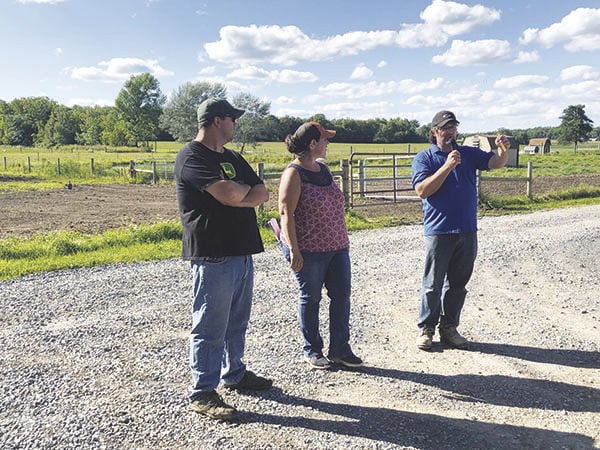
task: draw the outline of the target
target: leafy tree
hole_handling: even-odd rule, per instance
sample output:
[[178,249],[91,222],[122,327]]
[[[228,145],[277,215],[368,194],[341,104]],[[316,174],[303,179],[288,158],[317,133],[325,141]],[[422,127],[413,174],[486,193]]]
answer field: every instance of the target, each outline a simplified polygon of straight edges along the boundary
[[244,109],[245,113],[236,121],[236,129],[234,137],[234,142],[240,144],[240,153],[244,152],[246,146],[249,145],[255,148],[260,136],[264,134],[265,126],[265,118],[269,115],[270,107],[270,103],[263,102],[256,97],[249,94],[242,93],[233,98],[232,104],[237,108]]
[[54,109],[45,125],[43,132],[43,138],[41,142],[44,146],[49,147],[61,145],[75,144],[75,136],[79,129],[80,124],[76,117],[73,115],[71,109],[63,105],[60,105]]
[[101,140],[102,144],[112,146],[130,146],[135,144],[135,138],[131,132],[129,124],[122,119],[119,118],[119,113],[113,108],[101,119],[102,125]]
[[33,137],[36,133],[32,124],[20,115],[11,114],[11,115],[4,116],[2,136],[2,143],[8,145],[12,145],[33,146]]
[[286,136],[294,133],[297,128],[302,124],[307,121],[301,118],[290,116],[285,116],[279,119],[281,135],[275,140],[280,141],[284,141]]
[[407,143],[414,142],[419,140],[419,136],[417,133],[417,129],[419,125],[418,121],[405,119],[396,118],[388,121],[381,126],[374,138],[374,142],[389,143]]
[[10,114],[14,117],[9,120],[10,126],[8,141],[13,143],[9,145],[19,145],[30,146],[36,144],[41,144],[44,138],[43,130],[52,113],[60,104],[46,97],[29,97],[27,98],[20,98],[12,100],[8,105],[10,109]]
[[167,103],[163,110],[160,120],[160,126],[167,131],[179,142],[186,142],[192,140],[196,135],[198,131],[197,110],[200,103],[208,98],[226,98],[226,87],[219,83],[210,83],[206,82],[192,83],[188,82],[180,86]]
[[143,141],[148,148],[150,140],[155,140],[158,134],[159,126],[159,119],[162,112],[162,107],[166,100],[160,89],[158,80],[152,75],[147,72],[137,76],[133,75],[125,82],[124,86],[119,93],[115,102],[116,109],[119,114],[119,118],[125,122],[129,128],[132,137],[136,144]]
[[561,118],[560,132],[560,138],[565,142],[572,142],[574,146],[574,153],[576,152],[578,142],[582,142],[586,140],[588,135],[592,130],[593,121],[588,118],[585,113],[585,105],[580,104],[578,105],[570,105],[563,111],[563,115],[559,117]]
[[76,136],[76,142],[83,145],[97,145],[102,143],[102,137],[104,118],[115,108],[109,107],[93,106],[95,107],[74,107],[74,114],[77,114],[80,125],[79,130]]

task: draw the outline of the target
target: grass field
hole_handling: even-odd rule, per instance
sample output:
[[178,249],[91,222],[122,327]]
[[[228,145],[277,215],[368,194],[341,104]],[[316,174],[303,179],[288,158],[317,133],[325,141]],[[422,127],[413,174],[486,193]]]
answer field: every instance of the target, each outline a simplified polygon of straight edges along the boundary
[[[58,149],[46,149],[0,146],[0,191],[44,190],[61,187],[69,181],[80,184],[149,182],[149,177],[132,179],[129,175],[129,163],[133,160],[138,166],[149,165],[154,161],[159,168],[162,164],[173,162],[181,144],[176,142],[157,142],[151,152],[133,148],[84,147],[78,146],[62,147]],[[600,173],[600,164],[597,159],[600,154],[597,143],[588,143],[581,146],[576,154],[568,147],[555,146],[550,154],[542,155],[519,155],[519,168],[506,168],[489,173],[493,177],[524,175],[528,161],[533,163],[537,176],[558,176],[583,173]],[[340,170],[340,160],[349,159],[353,152],[392,153],[415,153],[427,147],[427,144],[356,144],[330,143],[327,157],[331,170]],[[289,163],[291,156],[281,142],[266,142],[258,144],[256,148],[245,151],[244,155],[250,164],[255,166],[260,162],[264,163],[266,173],[278,173]]]

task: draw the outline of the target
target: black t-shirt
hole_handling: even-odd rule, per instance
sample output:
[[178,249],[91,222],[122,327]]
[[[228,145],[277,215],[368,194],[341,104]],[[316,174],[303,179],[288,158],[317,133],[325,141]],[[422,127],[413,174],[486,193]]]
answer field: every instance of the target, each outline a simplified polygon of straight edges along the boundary
[[243,157],[236,152],[226,149],[221,153],[213,151],[197,141],[192,141],[183,147],[176,157],[175,168],[176,190],[183,230],[183,238],[182,255],[184,259],[193,260],[202,257],[215,257],[249,255],[262,252],[264,249],[258,228],[254,208],[225,206],[219,202],[204,189],[214,181],[225,179],[252,186],[263,183]]

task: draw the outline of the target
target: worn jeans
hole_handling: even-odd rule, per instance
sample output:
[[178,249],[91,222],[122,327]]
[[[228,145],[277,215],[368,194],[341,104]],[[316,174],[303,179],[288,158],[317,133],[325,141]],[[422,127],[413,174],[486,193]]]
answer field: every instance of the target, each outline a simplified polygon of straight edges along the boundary
[[243,360],[246,334],[251,308],[253,285],[253,256],[232,256],[230,257],[206,258],[191,262],[193,286],[192,326],[190,336],[190,351],[189,360],[193,381],[189,395],[190,402],[201,393],[215,390],[221,379],[228,384],[240,382],[246,370]]
[[466,286],[472,274],[477,251],[477,232],[456,234],[424,236],[425,248],[425,267],[422,282],[421,300],[419,312],[418,327],[434,330],[439,321],[440,328],[448,326],[458,326],[467,291]]
[[[333,358],[340,358],[348,356],[352,353],[349,341],[349,326],[351,283],[351,267],[348,247],[337,251],[319,252],[301,252],[305,263],[299,272],[294,272],[299,288],[299,299],[298,308],[300,328],[304,339],[303,351],[305,356],[322,356],[324,343],[319,330],[319,310],[323,287],[327,289],[327,294],[330,299],[329,308],[329,350],[328,357]],[[286,259],[290,262],[290,252],[288,247],[281,242],[280,246]]]

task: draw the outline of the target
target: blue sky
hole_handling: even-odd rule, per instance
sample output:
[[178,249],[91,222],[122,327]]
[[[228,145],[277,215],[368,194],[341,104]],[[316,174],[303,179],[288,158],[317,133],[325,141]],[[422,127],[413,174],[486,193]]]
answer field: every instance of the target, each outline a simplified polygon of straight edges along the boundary
[[600,1],[596,0],[507,0],[471,2],[392,0],[271,1],[223,0],[218,2],[183,0],[0,0],[0,40],[3,49],[0,70],[0,98],[8,102],[15,98],[44,95],[65,105],[111,105],[130,75],[149,71],[157,78],[166,96],[186,82],[217,81],[227,86],[230,98],[243,91],[270,103],[273,115],[307,117],[320,112],[330,119],[343,118],[364,119],[402,117],[428,124],[436,111],[446,108],[455,111],[463,132],[559,125],[561,112],[569,105],[582,104],[596,127],[600,122]]

